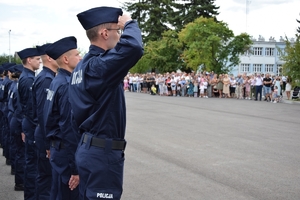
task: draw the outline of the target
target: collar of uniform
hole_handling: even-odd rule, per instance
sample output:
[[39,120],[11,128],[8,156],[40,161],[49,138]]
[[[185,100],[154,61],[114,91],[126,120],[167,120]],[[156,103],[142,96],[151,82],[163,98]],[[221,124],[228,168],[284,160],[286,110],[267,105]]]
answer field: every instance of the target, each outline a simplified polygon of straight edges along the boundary
[[45,70],[50,73],[51,73],[54,77],[56,72],[53,71],[49,68],[45,66],[43,66],[43,70]]
[[58,73],[65,74],[69,76],[71,76],[71,72],[69,72],[69,71],[62,68],[59,68],[58,71]]
[[89,49],[89,53],[93,55],[98,55],[105,52],[105,50],[99,47],[94,45],[90,45]]
[[23,71],[27,73],[29,73],[33,75],[34,76],[35,76],[35,72],[25,67],[24,67]]

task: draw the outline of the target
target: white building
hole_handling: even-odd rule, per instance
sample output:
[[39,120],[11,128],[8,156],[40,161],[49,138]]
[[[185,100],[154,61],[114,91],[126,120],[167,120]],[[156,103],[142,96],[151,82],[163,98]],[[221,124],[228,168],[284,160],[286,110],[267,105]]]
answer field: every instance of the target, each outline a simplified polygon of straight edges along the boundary
[[[286,45],[284,39],[281,37],[279,41],[277,41],[271,36],[267,42],[261,35],[257,40],[253,38],[253,43],[249,51],[248,51],[243,55],[240,56],[240,61],[241,61],[239,65],[234,67],[231,73],[236,76],[237,74],[248,73],[246,74],[262,73],[264,74],[269,73],[272,75],[277,75],[282,76],[282,67],[284,63],[280,58],[281,53],[285,53],[284,49]],[[293,39],[290,40],[293,41]]]

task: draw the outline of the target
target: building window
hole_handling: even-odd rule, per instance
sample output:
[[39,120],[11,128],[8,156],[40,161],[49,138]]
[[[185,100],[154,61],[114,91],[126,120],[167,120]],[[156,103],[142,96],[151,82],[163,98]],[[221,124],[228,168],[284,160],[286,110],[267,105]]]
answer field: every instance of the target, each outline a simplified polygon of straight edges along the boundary
[[265,48],[265,56],[274,56],[274,48]]
[[250,68],[250,64],[241,64],[240,71],[243,72],[249,72]]
[[277,49],[277,56],[285,56],[286,55],[285,48],[281,48]]
[[272,73],[274,68],[274,65],[272,64],[266,64],[265,67],[265,72],[268,73]]
[[257,56],[261,56],[262,54],[262,47],[254,47],[253,50],[253,55]]
[[243,55],[246,56],[250,56],[250,51],[248,50],[246,51],[245,51]]
[[282,65],[277,65],[277,74],[276,72],[277,76],[282,76]]
[[253,72],[261,72],[262,66],[262,64],[253,64]]

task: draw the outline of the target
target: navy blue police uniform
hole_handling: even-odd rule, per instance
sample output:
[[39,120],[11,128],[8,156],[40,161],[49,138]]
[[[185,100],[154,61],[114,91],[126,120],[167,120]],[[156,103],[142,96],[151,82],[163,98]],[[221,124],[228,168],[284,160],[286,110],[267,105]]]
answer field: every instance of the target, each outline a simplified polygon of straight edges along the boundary
[[[9,97],[8,107],[10,112],[12,112],[12,117],[10,121],[10,129],[11,139],[12,143],[11,144],[13,148],[12,149],[11,153],[14,154],[15,174],[15,184],[14,188],[16,191],[20,191],[24,190],[24,176],[25,154],[25,146],[23,141],[22,140],[21,131],[22,133],[22,118],[20,110],[20,105],[17,98],[18,89],[17,88],[18,84],[17,80],[14,80],[11,87],[11,91]],[[19,64],[15,66],[14,67],[15,70],[12,77],[16,79],[20,77],[18,76],[22,73],[23,69],[23,64]]]
[[7,101],[7,105],[6,109],[8,114],[7,113],[8,127],[8,131],[9,131],[7,135],[6,143],[8,147],[9,156],[11,167],[11,174],[14,175],[15,173],[15,161],[14,163],[15,157],[15,153],[16,147],[14,142],[14,138],[11,135],[10,125],[11,119],[13,115],[13,111],[11,106],[10,103],[10,97],[12,89],[16,86],[17,81],[12,78],[13,73],[14,75],[15,70],[14,66],[13,66],[8,69],[9,73],[9,78],[11,82],[8,87],[9,87],[7,95],[8,100]]
[[[122,82],[131,67],[133,67],[143,54],[141,32],[137,24],[134,20],[130,20],[125,24],[123,33],[119,41],[114,48],[106,51],[98,46],[91,45],[88,52],[72,73],[69,92],[70,96],[70,101],[75,121],[82,135],[76,154],[76,159],[80,180],[79,189],[83,199],[120,199],[122,193],[124,161],[124,152],[126,143],[125,139],[126,112],[124,92]],[[78,18],[85,30],[87,30],[101,24],[110,23],[118,23],[118,17],[123,14],[121,9],[108,7],[99,7],[88,10],[77,15]]]
[[[45,103],[44,115],[46,136],[50,142],[50,161],[52,168],[53,181],[50,199],[67,200],[74,200],[79,199],[79,191],[78,187],[73,190],[70,190],[69,185],[69,181],[72,175],[78,175],[77,167],[75,161],[75,154],[80,138],[77,131],[71,125],[71,110],[69,100],[69,95],[68,91],[71,72],[59,67],[58,73],[50,85],[48,92],[47,99]],[[76,38],[71,36],[62,39],[55,42],[46,49],[47,55],[56,60],[64,53],[70,50],[77,48],[77,42]]]
[[[33,83],[32,88],[33,104],[33,108],[34,120],[37,125],[35,131],[34,136],[37,154],[37,165],[36,188],[36,193],[37,199],[42,200],[48,200],[50,197],[51,186],[52,176],[52,171],[51,167],[50,162],[47,156],[46,150],[49,150],[49,144],[46,139],[45,129],[43,117],[44,113],[44,106],[49,88],[50,84],[55,76],[55,72],[50,69],[46,66],[43,66],[43,70],[37,75]],[[41,55],[46,55],[45,50],[50,44],[50,43],[39,46],[36,47]]]
[[[3,104],[1,100],[0,103],[0,146],[2,149],[2,139],[3,123],[3,115],[2,110]],[[0,70],[0,76],[1,74],[0,81],[0,86],[2,85],[3,79],[4,68],[3,67],[1,63]],[[0,92],[1,94],[1,90]]]
[[10,137],[9,122],[9,118],[8,113],[9,115],[7,103],[8,103],[8,95],[9,89],[12,83],[13,82],[9,79],[8,74],[10,67],[12,67],[17,64],[15,63],[7,63],[3,65],[5,72],[4,72],[5,77],[3,81],[2,81],[0,93],[0,101],[3,103],[1,108],[3,115],[2,119],[3,123],[2,137],[3,149],[3,153],[6,158],[6,163],[7,165],[11,165],[10,156]]
[[[25,159],[24,182],[24,199],[29,200],[36,199],[35,181],[36,177],[37,169],[36,165],[37,161],[36,148],[34,139],[34,135],[36,124],[34,121],[33,110],[32,85],[35,78],[35,72],[25,67],[24,68],[19,79],[18,87],[19,103],[20,101],[22,120],[22,131],[25,135]],[[39,51],[35,48],[28,48],[18,52],[19,57],[23,60],[29,57],[40,56]]]

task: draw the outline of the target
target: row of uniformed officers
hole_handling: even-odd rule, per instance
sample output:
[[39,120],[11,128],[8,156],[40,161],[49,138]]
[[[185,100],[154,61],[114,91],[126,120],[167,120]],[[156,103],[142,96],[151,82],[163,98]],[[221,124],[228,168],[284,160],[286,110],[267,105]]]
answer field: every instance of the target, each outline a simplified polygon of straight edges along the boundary
[[[0,68],[2,75],[0,95],[2,120],[1,119],[2,131],[1,144],[3,148],[3,153],[7,160],[7,164],[11,164],[11,173],[15,175],[15,190],[24,190],[24,199],[49,199],[50,195],[57,198],[50,199],[77,199],[79,194],[78,191],[79,178],[75,162],[75,153],[80,137],[77,130],[71,124],[70,106],[68,99],[68,85],[71,73],[81,59],[77,47],[77,42],[75,37],[67,37],[51,44],[50,43],[34,48],[27,48],[18,52],[23,64],[5,63]],[[43,68],[39,74],[35,77],[35,71],[38,70],[41,63],[43,63]]]
[[[12,172],[15,176],[15,190],[24,190],[24,199],[74,200],[79,199],[121,199],[123,188],[124,152],[126,145],[125,137],[126,117],[126,109],[124,93],[122,83],[123,79],[128,72],[143,55],[143,49],[141,32],[136,21],[132,20],[129,15],[123,15],[122,9],[107,7],[96,7],[78,14],[77,16],[91,43],[89,51],[82,60],[77,49],[77,40],[73,36],[63,38],[53,43],[26,49],[17,52],[22,61],[22,66],[9,63],[2,64],[3,77],[0,90],[2,132],[1,143],[7,160],[11,162]],[[43,70],[35,77],[35,72],[43,62]]]

